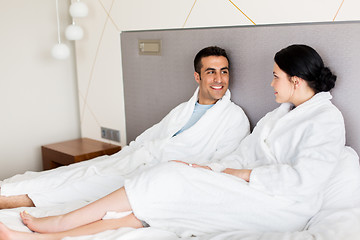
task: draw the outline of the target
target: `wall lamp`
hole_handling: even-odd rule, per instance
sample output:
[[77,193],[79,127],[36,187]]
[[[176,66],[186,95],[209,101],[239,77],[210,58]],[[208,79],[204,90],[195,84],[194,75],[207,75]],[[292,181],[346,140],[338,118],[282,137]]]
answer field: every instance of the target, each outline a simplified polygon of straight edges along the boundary
[[[88,14],[88,8],[86,4],[78,0],[70,4],[69,12],[72,18],[72,24],[66,27],[65,32],[65,37],[69,40],[79,40],[83,38],[84,33],[83,29],[79,26],[75,24],[74,18],[82,18],[87,16]],[[65,44],[61,42],[60,30],[59,7],[58,0],[55,0],[56,2],[57,29],[58,37],[58,43],[52,48],[51,52],[52,56],[56,59],[60,59],[60,60],[68,58],[70,54],[70,50],[68,46]]]

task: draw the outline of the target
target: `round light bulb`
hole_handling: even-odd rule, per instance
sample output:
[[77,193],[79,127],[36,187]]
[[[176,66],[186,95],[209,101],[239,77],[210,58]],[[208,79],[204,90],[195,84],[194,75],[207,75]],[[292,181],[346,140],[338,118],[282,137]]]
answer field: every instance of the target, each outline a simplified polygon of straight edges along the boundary
[[71,4],[69,9],[70,15],[74,18],[79,18],[86,17],[88,14],[88,8],[86,4],[82,2],[75,2]]
[[68,40],[78,40],[82,39],[84,34],[83,29],[79,26],[73,24],[68,26],[67,27],[65,31],[65,35]]
[[62,43],[58,43],[52,48],[51,53],[54,58],[60,60],[68,58],[70,54],[70,50],[68,46],[67,45]]

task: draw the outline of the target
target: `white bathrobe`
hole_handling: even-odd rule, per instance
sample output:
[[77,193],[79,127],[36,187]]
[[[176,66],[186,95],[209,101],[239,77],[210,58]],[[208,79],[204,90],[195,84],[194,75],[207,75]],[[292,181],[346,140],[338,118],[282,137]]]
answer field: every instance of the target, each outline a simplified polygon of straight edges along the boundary
[[173,135],[185,125],[192,115],[198,96],[198,88],[189,101],[181,104],[174,109],[157,124],[147,130],[119,152],[110,156],[102,156],[89,161],[82,162],[68,166],[42,172],[29,172],[4,180],[1,184],[1,195],[8,196],[26,194],[32,199],[36,206],[45,206],[80,200],[90,201],[101,197],[113,191],[122,186],[124,177],[156,164],[172,160],[182,160],[192,163],[205,164],[222,158],[235,150],[243,138],[249,134],[249,122],[242,109],[230,100],[230,91],[228,90],[221,100],[205,113],[200,120],[187,130],[173,137]]
[[135,215],[152,226],[174,231],[181,236],[200,235],[206,233],[237,230],[262,231],[295,231],[303,229],[307,222],[320,208],[322,201],[321,191],[335,168],[345,144],[345,129],[342,115],[336,107],[330,102],[331,96],[327,91],[317,94],[311,99],[292,110],[290,104],[283,104],[278,108],[268,114],[259,121],[252,134],[243,140],[238,149],[232,154],[215,164],[210,164],[214,169],[220,171],[227,167],[252,169],[249,183],[237,177],[219,172],[190,167],[180,163],[165,163],[144,172],[125,181],[125,188]]

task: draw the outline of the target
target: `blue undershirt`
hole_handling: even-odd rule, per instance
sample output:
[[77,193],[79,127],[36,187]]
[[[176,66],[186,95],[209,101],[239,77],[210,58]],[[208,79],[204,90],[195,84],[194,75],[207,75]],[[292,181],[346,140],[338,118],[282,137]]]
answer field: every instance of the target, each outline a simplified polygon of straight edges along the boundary
[[173,135],[175,136],[186,130],[194,125],[205,113],[205,112],[213,106],[214,106],[214,104],[210,105],[203,105],[196,102],[194,110],[191,117],[187,123],[176,133]]

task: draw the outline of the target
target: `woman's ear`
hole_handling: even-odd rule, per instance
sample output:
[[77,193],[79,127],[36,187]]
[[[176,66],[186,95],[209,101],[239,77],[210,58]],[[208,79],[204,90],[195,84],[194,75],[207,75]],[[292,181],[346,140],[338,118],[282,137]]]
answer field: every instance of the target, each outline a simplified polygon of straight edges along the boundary
[[294,75],[292,80],[295,87],[295,88],[299,87],[302,83],[303,80],[304,82],[304,80],[296,76],[295,77]]

